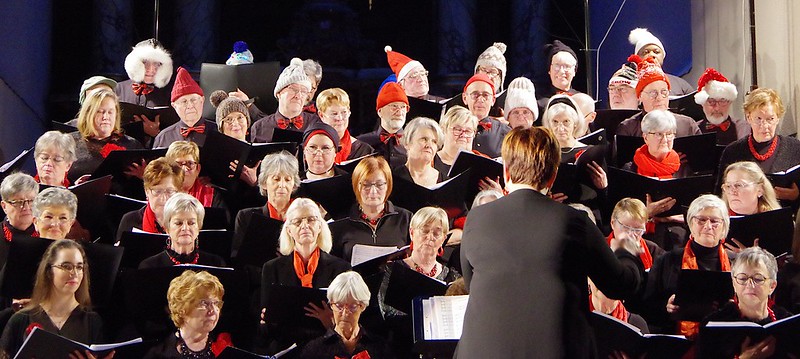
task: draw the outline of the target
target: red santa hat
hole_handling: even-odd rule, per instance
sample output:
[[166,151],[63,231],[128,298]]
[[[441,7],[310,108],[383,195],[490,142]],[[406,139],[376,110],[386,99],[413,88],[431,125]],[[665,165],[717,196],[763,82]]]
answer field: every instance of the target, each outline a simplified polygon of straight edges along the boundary
[[669,90],[671,87],[668,77],[654,58],[650,57],[643,59],[639,56],[634,54],[627,59],[628,62],[635,62],[637,65],[637,72],[638,82],[635,88],[636,96],[639,97],[644,88],[651,83],[658,81],[665,81]]
[[698,85],[696,94],[694,96],[696,103],[702,105],[706,102],[708,98],[725,99],[729,101],[733,101],[737,98],[738,94],[736,86],[720,73],[713,68],[707,68],[698,80]]
[[406,56],[398,52],[393,51],[391,46],[385,46],[384,50],[387,55],[387,60],[391,68],[395,74],[398,82],[400,82],[403,78],[409,74],[412,69],[418,66],[424,68],[421,63]]
[[408,98],[404,90],[398,83],[394,82],[389,82],[384,85],[380,90],[378,96],[376,100],[376,110],[379,110],[385,106],[391,103],[396,102],[402,102],[409,106]]
[[187,70],[182,67],[179,67],[177,73],[176,78],[171,94],[171,102],[175,102],[181,97],[190,94],[197,94],[201,96],[204,96],[203,90],[201,88],[194,80],[188,72]]

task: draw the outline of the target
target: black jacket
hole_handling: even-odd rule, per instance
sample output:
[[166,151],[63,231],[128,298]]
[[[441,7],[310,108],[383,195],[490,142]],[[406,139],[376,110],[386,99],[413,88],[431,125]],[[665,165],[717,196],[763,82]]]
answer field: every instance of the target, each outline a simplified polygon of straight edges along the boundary
[[410,243],[409,228],[412,215],[410,211],[393,205],[390,201],[386,201],[386,214],[378,221],[378,225],[374,231],[369,225],[361,219],[358,203],[353,205],[348,218],[335,222],[331,227],[333,238],[333,247],[330,253],[349,262],[352,255],[352,249],[355,244],[361,244],[377,246],[394,246],[401,247]]

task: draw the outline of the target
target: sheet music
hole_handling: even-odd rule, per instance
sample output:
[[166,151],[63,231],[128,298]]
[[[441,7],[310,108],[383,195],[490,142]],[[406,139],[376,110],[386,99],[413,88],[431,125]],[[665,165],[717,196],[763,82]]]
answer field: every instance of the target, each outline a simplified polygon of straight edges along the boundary
[[4,164],[0,168],[0,172],[4,172],[8,170],[14,163],[33,149],[27,149],[23,151],[20,154],[10,161]]
[[468,294],[459,296],[436,296],[429,299],[429,306],[427,306],[423,300],[423,317],[425,325],[424,335],[426,340],[459,340],[462,333],[464,317],[469,298]]
[[374,246],[358,244],[355,244],[352,250],[351,261],[351,266],[355,266],[357,265],[375,258],[390,254],[398,250],[398,247],[388,246]]

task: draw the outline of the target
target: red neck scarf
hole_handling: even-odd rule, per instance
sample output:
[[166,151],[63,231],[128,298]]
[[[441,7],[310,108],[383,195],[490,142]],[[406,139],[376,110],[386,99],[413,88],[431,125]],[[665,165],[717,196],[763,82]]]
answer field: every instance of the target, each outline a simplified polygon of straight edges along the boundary
[[[691,244],[695,241],[691,235],[685,246],[681,265],[681,269],[689,269],[698,270],[699,268],[697,262],[696,256],[691,248]],[[690,339],[695,338],[699,332],[699,322],[681,321],[678,323],[680,333]],[[731,269],[730,261],[722,243],[718,243],[718,247],[720,264],[722,272],[729,272]]]
[[312,282],[314,273],[316,270],[318,265],[320,254],[320,249],[317,247],[312,253],[309,259],[307,267],[304,266],[302,258],[299,253],[295,249],[293,260],[294,269],[297,276],[301,281],[301,284],[303,287],[312,288]]
[[214,193],[214,188],[203,184],[197,178],[192,186],[187,193],[198,199],[204,207],[211,207],[212,205]]
[[143,218],[142,226],[142,230],[149,233],[164,233],[164,231],[161,227],[157,222],[156,216],[153,210],[152,210],[148,201],[145,207]]
[[[67,177],[66,172],[63,180],[61,185],[64,187],[69,187],[71,183],[70,182]],[[34,177],[35,182],[37,183],[41,183],[40,177],[37,173]]]
[[[13,237],[13,232],[11,231],[11,227],[10,223],[6,220],[4,220],[3,222],[2,220],[3,233],[5,241],[10,243],[12,241]],[[32,233],[31,232],[31,237],[39,237],[39,232],[34,229]]]
[[751,153],[755,159],[762,162],[770,158],[774,153],[778,144],[778,137],[776,134],[773,138],[769,147],[767,151],[764,155],[759,154],[755,147],[754,142],[755,144],[754,138],[751,134],[748,138],[748,146]]
[[660,161],[653,157],[648,151],[648,147],[646,144],[636,150],[634,156],[633,160],[637,167],[637,173],[644,176],[653,177],[657,177],[661,179],[665,179],[672,178],[674,173],[678,171],[680,167],[680,159],[678,154],[673,150],[671,150],[664,159]]
[[344,161],[348,158],[351,152],[352,146],[352,140],[350,135],[349,130],[345,130],[344,134],[340,140],[341,150],[337,153],[335,158],[334,163],[339,164]]
[[[652,266],[653,262],[653,259],[644,239],[639,237],[639,244],[642,251],[639,255],[639,257],[643,264],[645,270],[649,270]],[[607,237],[607,241],[610,246],[611,241],[614,237],[613,232]]]
[[[284,218],[285,212],[282,213],[277,210],[271,203],[267,202],[267,205],[269,213],[270,218],[277,220],[284,221]],[[288,204],[287,205],[287,209],[290,204],[291,204],[293,200],[291,198]]]
[[[617,301],[617,305],[611,313],[606,313],[623,322],[627,323],[629,318],[630,313],[626,309],[621,301]],[[595,311],[592,300],[592,296],[590,293],[589,298],[589,305],[590,311]]]
[[367,350],[364,350],[350,357],[342,357],[336,356],[333,358],[338,359],[371,359],[371,358]]

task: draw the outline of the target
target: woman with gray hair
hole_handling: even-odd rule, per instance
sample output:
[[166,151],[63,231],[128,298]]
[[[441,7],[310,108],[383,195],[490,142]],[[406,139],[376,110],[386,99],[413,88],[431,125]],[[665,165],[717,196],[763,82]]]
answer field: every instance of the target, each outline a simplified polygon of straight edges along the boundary
[[[785,308],[770,305],[770,296],[775,290],[778,284],[776,280],[778,267],[775,257],[767,251],[759,247],[751,247],[743,250],[737,255],[731,270],[732,280],[736,300],[725,304],[722,308],[706,317],[703,321],[703,326],[712,321],[718,322],[749,321],[762,325],[792,316]],[[775,353],[778,344],[775,338],[771,336],[757,343],[745,338],[736,348],[736,352],[723,352],[715,351],[713,346],[699,345],[698,357],[741,358],[774,357],[788,357],[786,353]],[[703,343],[704,338],[702,329],[697,343]],[[707,353],[703,348],[710,350]]]
[[443,135],[441,127],[434,120],[424,117],[417,117],[407,124],[404,130],[404,135],[401,140],[402,145],[406,148],[407,154],[407,161],[404,166],[399,166],[393,170],[393,177],[404,179],[425,187],[430,187],[447,179],[447,174],[441,172],[433,167],[434,156],[441,147],[443,143]]
[[76,196],[68,190],[58,187],[51,187],[44,190],[37,195],[33,202],[32,212],[33,216],[33,223],[40,237],[55,240],[67,238],[69,232],[75,222],[77,211],[78,201]]
[[[321,213],[319,206],[312,200],[305,198],[296,198],[289,207],[286,213],[286,219],[280,235],[279,250],[282,255],[265,263],[262,268],[261,285],[262,317],[265,312],[265,305],[269,302],[272,285],[299,286],[310,288],[327,288],[337,275],[351,269],[348,262],[329,254],[332,244],[331,232]],[[286,348],[293,343],[307,342],[320,334],[319,332],[304,330],[288,330],[270,324],[266,330],[270,340],[270,349]],[[324,303],[308,303],[306,315],[318,318],[325,328],[333,327],[332,314]]]
[[[656,313],[648,317],[648,322],[651,327],[659,327],[662,331],[652,331],[668,333],[674,327],[669,315],[680,309],[674,303],[678,277],[682,269],[730,272],[731,268],[730,261],[722,242],[726,238],[730,224],[730,220],[726,204],[718,197],[709,194],[700,196],[692,202],[687,212],[686,218],[691,233],[689,239],[684,247],[674,249],[658,258],[654,263],[649,274],[645,301],[650,304]],[[698,322],[680,322],[679,333],[691,338],[695,336],[699,327]]]
[[219,256],[199,250],[198,238],[205,214],[205,209],[198,199],[186,193],[176,193],[171,196],[164,206],[162,222],[169,237],[165,251],[145,259],[139,264],[139,269],[167,267],[182,264],[195,264],[222,267],[226,265],[224,260]]
[[0,185],[0,204],[6,216],[2,223],[3,236],[5,240],[0,243],[7,243],[12,241],[15,236],[25,235],[34,237],[36,232],[33,223],[33,216],[32,205],[39,191],[39,187],[33,177],[23,173],[14,173],[3,179]]
[[673,148],[677,128],[675,116],[671,112],[664,110],[654,110],[647,113],[642,120],[641,125],[645,145],[636,150],[633,161],[626,165],[626,169],[644,176],[655,177],[663,179],[684,177],[691,173],[687,167],[682,165],[678,154]]
[[328,288],[327,297],[333,312],[333,318],[334,326],[327,331],[324,335],[308,343],[301,352],[300,357],[314,359],[328,359],[336,357],[351,358],[390,358],[394,357],[382,339],[367,332],[359,323],[359,319],[369,303],[371,295],[369,289],[359,273],[351,271],[347,271],[338,275],[331,283]]
[[68,172],[76,158],[76,144],[72,136],[56,131],[49,131],[40,136],[36,143],[34,149],[34,155],[37,173],[34,179],[39,183],[50,186],[60,186],[67,187],[71,184],[67,177]]

